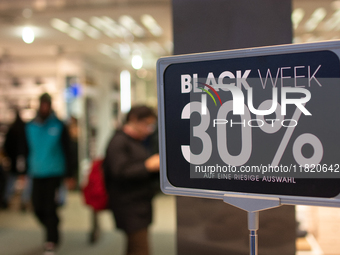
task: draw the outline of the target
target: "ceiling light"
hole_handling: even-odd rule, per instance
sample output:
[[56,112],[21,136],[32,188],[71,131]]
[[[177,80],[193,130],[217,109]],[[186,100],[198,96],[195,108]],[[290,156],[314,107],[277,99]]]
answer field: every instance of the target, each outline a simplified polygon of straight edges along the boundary
[[323,20],[323,19],[326,15],[327,13],[325,9],[323,8],[319,8],[317,9],[316,9],[312,15],[312,19],[313,17],[314,19],[319,21]]
[[155,27],[154,28],[150,30],[151,34],[152,34],[157,37],[161,36],[163,33],[163,29],[159,26]]
[[83,32],[75,28],[71,27],[68,30],[68,35],[73,38],[77,40],[83,40],[84,37]]
[[51,21],[51,26],[58,30],[62,32],[67,33],[69,28],[70,27],[68,23],[59,19],[55,18],[54,17]]
[[133,34],[138,37],[143,37],[145,34],[144,29],[136,23],[136,22],[132,17],[127,15],[124,15],[119,18],[119,20],[120,24],[130,31]]
[[143,60],[141,56],[139,55],[134,55],[131,60],[131,64],[134,69],[139,70],[141,67],[142,69],[143,64]]
[[135,23],[135,22],[132,17],[127,15],[124,15],[119,18],[119,22],[125,27],[131,31],[132,30]]
[[103,24],[106,26],[111,26],[116,24],[116,22],[111,18],[107,16],[102,16],[101,21],[102,19]]
[[107,36],[111,38],[115,38],[116,36],[114,32],[110,29],[106,28],[107,29],[103,29],[103,33]]
[[163,34],[163,30],[162,29],[158,24],[156,21],[151,15],[146,14],[141,17],[141,21],[145,27],[149,30],[152,35],[157,36],[157,37],[162,35]]
[[98,30],[91,26],[87,26],[85,29],[85,33],[90,37],[94,39],[99,39],[101,35],[101,34]]
[[70,24],[76,28],[81,29],[79,30],[84,30],[87,26],[87,22],[86,22],[81,19],[74,17],[70,20]]
[[32,28],[28,27],[24,27],[22,31],[22,38],[25,43],[29,44],[33,42],[35,38],[34,31],[33,32]]
[[104,26],[106,34],[110,37],[110,34],[113,34],[112,38],[113,37],[117,36],[119,37],[123,37],[123,33],[127,30],[125,29],[124,29],[120,26],[112,19],[110,17],[104,16],[103,15],[102,19]]
[[311,18],[305,23],[305,27],[306,31],[310,32],[314,30],[322,20],[323,20],[327,13],[325,9],[323,8],[319,8],[315,10],[311,16]]
[[98,29],[102,30],[104,26],[103,23],[102,19],[101,19],[98,17],[94,16],[90,18],[90,24]]
[[142,15],[141,20],[143,24],[147,27],[149,27],[156,23],[155,19],[150,15],[146,14],[144,15]]
[[132,32],[132,33],[138,37],[143,37],[145,34],[145,32],[143,28],[136,24],[133,29]]
[[103,25],[102,31],[108,36],[113,38],[117,36],[123,38],[130,35],[132,34],[125,28],[116,23],[114,20],[109,17],[105,16],[103,16],[101,20]]
[[299,24],[302,20],[304,16],[305,13],[303,9],[302,8],[298,8],[294,10],[291,17],[293,25],[294,25],[294,29],[298,29],[297,28]]
[[340,10],[336,10],[338,11],[335,11],[331,17],[324,23],[324,28],[326,31],[330,31],[332,30],[340,24]]

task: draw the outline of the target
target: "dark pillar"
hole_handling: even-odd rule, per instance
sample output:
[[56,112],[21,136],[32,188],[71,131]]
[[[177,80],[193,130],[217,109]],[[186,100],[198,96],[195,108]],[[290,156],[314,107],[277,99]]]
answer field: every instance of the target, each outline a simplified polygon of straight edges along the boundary
[[[182,54],[234,49],[292,43],[291,9],[291,0],[173,0],[174,54]],[[210,254],[217,255],[243,255],[249,254],[249,234],[247,226],[247,216],[246,212],[224,203],[220,200],[215,200],[181,197],[177,197],[177,235],[178,255],[206,255]],[[295,208],[291,206],[283,206],[278,208],[260,212],[259,247],[259,254],[295,255]]]
[[173,0],[174,54],[182,54],[211,51],[235,49],[292,43],[291,9],[291,0],[225,0]]

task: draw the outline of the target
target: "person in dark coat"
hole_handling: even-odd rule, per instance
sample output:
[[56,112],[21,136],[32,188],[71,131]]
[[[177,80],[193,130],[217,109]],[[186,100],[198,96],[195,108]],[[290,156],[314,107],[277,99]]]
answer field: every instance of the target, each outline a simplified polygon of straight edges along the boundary
[[[7,207],[12,196],[14,192],[15,187],[15,183],[19,177],[24,177],[26,173],[26,164],[27,150],[27,146],[25,142],[25,122],[21,119],[20,114],[18,109],[15,110],[16,116],[15,120],[9,128],[8,132],[6,133],[4,145],[3,147],[5,155],[9,160],[10,164],[9,173],[7,178],[6,189],[3,203],[4,207]],[[31,195],[24,192],[29,192],[29,189],[25,189],[22,194],[21,201],[22,207],[27,206],[29,196]]]
[[127,239],[126,255],[149,255],[148,238],[148,227],[152,221],[152,206],[151,204],[155,189],[153,187],[153,175],[159,172],[159,154],[150,155],[149,151],[142,142],[154,131],[156,122],[156,116],[152,109],[146,106],[134,106],[129,112],[126,119],[126,123],[121,130],[117,131],[109,143],[103,165],[106,185],[109,196],[109,208],[113,213],[117,227],[125,232]]
[[7,204],[5,203],[4,196],[6,185],[6,174],[4,169],[3,166],[4,157],[3,152],[4,151],[0,150],[0,209],[5,209],[7,208]]

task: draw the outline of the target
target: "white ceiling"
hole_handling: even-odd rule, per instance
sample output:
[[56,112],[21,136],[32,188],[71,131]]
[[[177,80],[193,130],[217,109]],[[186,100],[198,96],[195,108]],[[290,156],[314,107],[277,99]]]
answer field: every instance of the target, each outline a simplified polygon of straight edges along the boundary
[[[141,52],[144,60],[154,65],[156,59],[163,55],[168,55],[172,53],[172,27],[171,0],[0,0],[0,57],[23,58],[36,58],[40,56],[55,56],[59,54],[73,54],[106,64],[127,64],[131,60],[123,58],[121,52],[128,47],[130,54],[137,49]],[[301,19],[294,30],[294,42],[303,42],[336,39],[340,39],[340,1],[326,0],[293,0],[293,10],[300,9]],[[79,18],[91,25],[90,18],[108,16],[118,23],[122,15],[129,15],[146,31],[145,36],[141,37],[110,38],[102,32],[98,40],[85,35],[83,40],[77,40],[51,26],[51,21],[54,17],[70,24],[72,18]],[[151,15],[163,30],[162,36],[153,36],[141,22],[141,17],[145,14]],[[24,43],[21,37],[21,33],[24,26],[31,26],[36,36],[34,43],[29,44]],[[309,29],[305,26],[310,20],[314,12],[319,9],[319,16],[315,29]],[[338,11],[339,18],[335,15]]]
[[[172,31],[171,4],[170,0],[0,0],[0,56],[15,58],[21,57],[36,58],[40,56],[55,56],[59,54],[69,54],[78,55],[96,61],[107,64],[124,63],[128,63],[131,59],[123,59],[121,50],[127,47],[131,56],[135,49],[141,53],[147,64],[149,58],[152,63],[161,56],[171,54],[172,48]],[[94,39],[84,33],[83,40],[77,40],[62,32],[52,27],[51,21],[56,18],[68,23],[71,27],[70,23],[72,18],[79,18],[91,25],[91,17],[109,17],[119,24],[119,19],[124,15],[128,15],[132,17],[138,25],[144,29],[145,35],[141,37],[133,36],[118,37],[112,38],[106,35],[101,30],[99,39]],[[159,36],[153,36],[142,23],[140,18],[145,14],[151,15],[162,29],[163,33]],[[21,37],[22,29],[26,26],[30,26],[35,33],[35,39],[33,43],[29,44],[24,43]]]

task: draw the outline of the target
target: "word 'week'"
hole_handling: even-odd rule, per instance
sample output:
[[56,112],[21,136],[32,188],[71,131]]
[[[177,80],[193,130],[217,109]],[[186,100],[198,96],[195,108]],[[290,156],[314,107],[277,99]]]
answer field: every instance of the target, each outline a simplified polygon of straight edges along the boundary
[[[213,72],[209,72],[205,82],[198,82],[198,74],[181,74],[181,93],[201,93],[204,91],[199,87],[211,86],[216,92],[223,91],[230,91],[233,98],[233,113],[239,115],[244,115],[244,96],[242,90],[242,86],[247,91],[248,107],[251,112],[258,115],[268,115],[272,113],[276,110],[278,103],[278,85],[280,82],[281,92],[281,114],[286,116],[286,106],[289,104],[293,104],[298,108],[306,115],[312,115],[305,107],[305,105],[311,98],[311,92],[305,88],[306,86],[310,87],[313,80],[318,86],[322,87],[322,86],[315,76],[321,66],[320,64],[312,73],[311,66],[282,67],[277,69],[276,73],[273,77],[271,70],[268,69],[265,76],[263,77],[259,68],[257,71],[258,77],[261,82],[262,87],[264,90],[269,82],[272,86],[272,106],[268,109],[255,109],[253,105],[253,91],[247,80],[252,70],[245,70],[242,74],[242,70],[238,70],[234,73],[230,71],[223,71],[218,77],[217,82]],[[298,99],[295,95],[294,98],[287,98],[290,93],[300,94],[304,95]],[[291,82],[285,86],[285,80],[287,83],[287,79],[295,80],[293,84]],[[225,78],[228,78],[228,83],[223,83]],[[304,85],[302,79],[304,79]]]

